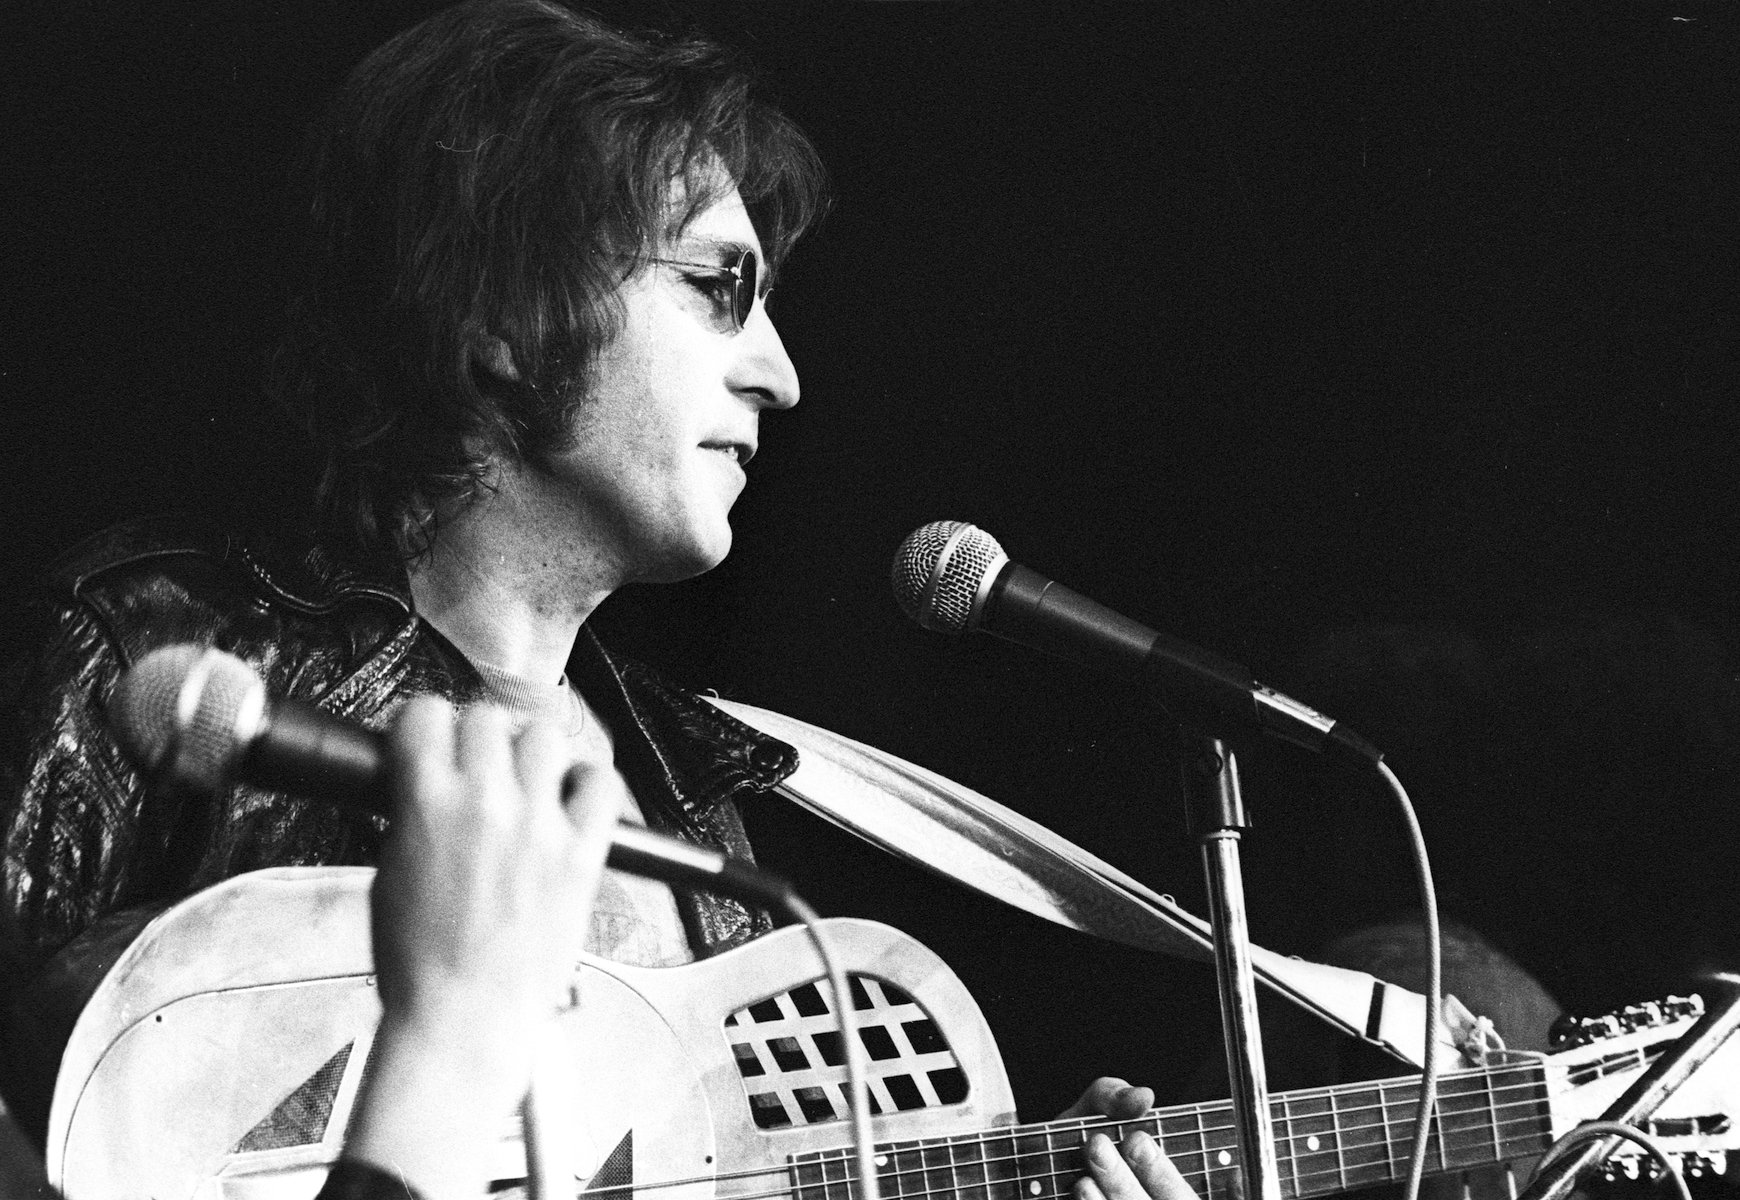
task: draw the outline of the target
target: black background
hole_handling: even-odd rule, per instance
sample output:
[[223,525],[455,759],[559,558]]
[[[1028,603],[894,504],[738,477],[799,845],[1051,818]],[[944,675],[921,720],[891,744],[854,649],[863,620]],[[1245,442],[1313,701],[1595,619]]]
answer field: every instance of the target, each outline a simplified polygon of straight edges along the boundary
[[[703,28],[756,56],[777,99],[815,137],[836,179],[837,207],[789,265],[775,314],[805,384],[801,407],[767,422],[729,563],[692,585],[620,595],[598,617],[620,641],[685,681],[808,719],[929,766],[1037,817],[1202,911],[1196,852],[1183,833],[1171,730],[1163,717],[1069,668],[992,641],[951,642],[908,626],[888,598],[887,563],[903,534],[932,518],[968,518],[995,533],[1016,558],[1157,626],[1250,664],[1260,679],[1344,719],[1381,745],[1420,808],[1447,914],[1479,928],[1579,1011],[1640,999],[1740,958],[1734,862],[1740,721],[1732,662],[1740,625],[1736,435],[1739,14],[1726,3],[1249,3],[1183,0],[1165,5],[733,4],[617,6],[633,24]],[[16,9],[6,131],[5,587],[16,591],[62,545],[117,518],[176,506],[295,506],[301,467],[256,397],[259,369],[277,324],[274,278],[286,167],[320,98],[367,49],[435,6],[112,1]],[[1066,1102],[1090,1074],[1115,1070],[1181,1095],[1215,1038],[1209,972],[1083,941],[929,880],[771,802],[750,816],[763,853],[826,911],[872,914],[917,932],[959,968],[987,1009],[1033,1116]],[[1414,904],[1398,823],[1380,791],[1282,745],[1245,749],[1246,794],[1259,820],[1245,847],[1255,936],[1270,948],[1307,955],[1336,933]]]

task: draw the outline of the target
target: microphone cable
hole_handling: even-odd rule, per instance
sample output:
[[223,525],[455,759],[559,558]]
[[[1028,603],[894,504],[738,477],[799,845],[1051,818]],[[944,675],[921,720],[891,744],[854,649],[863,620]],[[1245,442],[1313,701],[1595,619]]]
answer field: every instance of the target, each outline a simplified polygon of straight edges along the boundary
[[1388,764],[1380,760],[1375,766],[1396,801],[1405,824],[1423,912],[1427,955],[1426,1007],[1420,1090],[1410,1148],[1404,1200],[1418,1200],[1429,1140],[1430,1123],[1436,1107],[1436,1095],[1440,1071],[1439,1036],[1442,1008],[1442,980],[1441,937],[1435,887],[1423,834],[1416,813],[1407,792]]
[[[995,538],[970,523],[937,520],[912,531],[896,551],[890,576],[896,601],[906,615],[922,627],[951,635],[977,629],[1047,652],[1078,660],[1132,683],[1153,685],[1142,671],[1158,660],[1183,670],[1170,679],[1171,699],[1218,710],[1217,716],[1232,717],[1247,701],[1253,705],[1238,721],[1308,748],[1374,766],[1401,810],[1423,913],[1428,956],[1420,1091],[1411,1139],[1404,1199],[1419,1200],[1440,1072],[1439,1034],[1442,1018],[1441,938],[1435,887],[1417,814],[1401,782],[1373,746],[1335,721],[1252,681],[1242,667],[1140,625],[1011,562]],[[1018,587],[1024,591],[1022,614],[1032,627],[1002,630],[994,620],[1000,589]],[[1048,595],[1058,597],[1052,618],[1041,617]]]
[[864,1049],[859,1038],[848,978],[833,949],[830,938],[824,935],[819,915],[793,891],[788,891],[784,901],[787,912],[806,929],[829,980],[837,1014],[837,1022],[844,1044],[848,1086],[847,1095],[853,1134],[855,1165],[860,1184],[860,1200],[880,1200],[879,1180],[875,1160]]

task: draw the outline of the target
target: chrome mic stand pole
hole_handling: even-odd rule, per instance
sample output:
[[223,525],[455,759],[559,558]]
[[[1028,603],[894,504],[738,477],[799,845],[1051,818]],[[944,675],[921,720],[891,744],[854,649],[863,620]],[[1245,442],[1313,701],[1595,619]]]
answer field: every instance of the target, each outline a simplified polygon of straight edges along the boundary
[[1243,1195],[1250,1200],[1280,1200],[1279,1173],[1259,1029],[1239,852],[1241,834],[1248,824],[1240,793],[1236,759],[1223,741],[1186,729],[1182,735],[1183,777],[1189,833],[1200,841],[1211,910],[1215,962],[1229,1076],[1244,1182]]

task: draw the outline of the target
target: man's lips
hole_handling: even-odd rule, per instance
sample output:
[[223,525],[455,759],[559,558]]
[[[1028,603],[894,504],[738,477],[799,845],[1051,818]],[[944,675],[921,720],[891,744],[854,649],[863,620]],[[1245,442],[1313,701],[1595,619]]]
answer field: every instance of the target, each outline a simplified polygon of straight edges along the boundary
[[747,464],[757,451],[753,444],[744,442],[718,440],[702,442],[702,448],[726,454],[741,466]]

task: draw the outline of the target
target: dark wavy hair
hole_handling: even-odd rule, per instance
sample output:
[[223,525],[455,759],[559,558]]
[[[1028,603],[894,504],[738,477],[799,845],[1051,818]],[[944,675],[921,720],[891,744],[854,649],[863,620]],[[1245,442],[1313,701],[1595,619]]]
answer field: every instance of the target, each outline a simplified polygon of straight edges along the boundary
[[[705,40],[632,37],[546,0],[474,0],[443,11],[385,43],[353,71],[314,130],[304,171],[310,240],[293,269],[289,323],[269,373],[271,393],[309,433],[322,463],[315,504],[323,531],[354,557],[412,559],[427,550],[441,514],[477,495],[489,457],[500,451],[530,461],[564,444],[595,357],[620,328],[619,283],[732,185],[738,187],[773,267],[825,207],[825,174],[811,143],[786,117],[752,94],[753,78],[733,54]],[[475,361],[480,334],[503,339],[521,378],[504,382]]]

